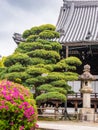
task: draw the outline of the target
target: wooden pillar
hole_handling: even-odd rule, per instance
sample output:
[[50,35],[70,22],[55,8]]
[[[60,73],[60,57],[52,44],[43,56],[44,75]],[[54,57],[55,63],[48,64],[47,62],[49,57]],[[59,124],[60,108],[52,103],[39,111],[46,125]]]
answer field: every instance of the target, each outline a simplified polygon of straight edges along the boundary
[[69,50],[67,45],[66,47],[66,58],[67,58],[69,54]]
[[75,112],[77,112],[78,108],[78,101],[76,101],[74,102],[75,108]]
[[97,104],[98,103],[94,102],[94,107],[96,113],[97,111]]
[[55,119],[57,119],[57,117],[58,107],[59,103],[57,101],[56,104],[54,105],[56,105],[54,109]]

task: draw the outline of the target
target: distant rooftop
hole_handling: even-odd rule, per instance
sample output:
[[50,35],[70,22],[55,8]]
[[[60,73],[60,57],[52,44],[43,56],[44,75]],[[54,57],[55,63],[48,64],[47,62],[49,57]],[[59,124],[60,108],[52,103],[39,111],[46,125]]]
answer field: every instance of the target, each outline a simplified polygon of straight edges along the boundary
[[85,42],[94,42],[95,44],[98,43],[98,0],[78,0],[63,0],[63,6],[61,7],[59,17],[57,22],[56,29],[61,35],[59,41],[59,42],[64,43],[68,43]]

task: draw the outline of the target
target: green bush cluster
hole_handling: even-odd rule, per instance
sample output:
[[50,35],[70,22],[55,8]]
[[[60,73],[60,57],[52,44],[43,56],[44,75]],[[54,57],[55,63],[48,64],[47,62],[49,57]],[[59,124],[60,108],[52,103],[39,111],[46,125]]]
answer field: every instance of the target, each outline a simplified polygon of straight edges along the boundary
[[37,111],[34,99],[28,88],[26,88],[21,85],[11,82],[7,80],[2,80],[4,81],[0,81],[0,130],[32,130],[36,128],[37,124]]

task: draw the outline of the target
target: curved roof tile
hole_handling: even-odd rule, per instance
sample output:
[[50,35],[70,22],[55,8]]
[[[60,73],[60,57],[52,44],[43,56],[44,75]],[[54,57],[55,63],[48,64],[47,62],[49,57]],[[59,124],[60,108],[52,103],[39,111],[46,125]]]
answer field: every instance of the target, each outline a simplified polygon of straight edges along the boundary
[[89,42],[94,41],[94,42],[98,40],[98,0],[94,1],[95,0],[83,1],[79,1],[75,0],[73,1],[67,0],[63,0],[64,2],[63,7],[61,7],[61,8],[59,16],[56,27],[56,30],[61,33],[61,38],[60,36],[59,42],[64,43],[80,42],[87,41]]

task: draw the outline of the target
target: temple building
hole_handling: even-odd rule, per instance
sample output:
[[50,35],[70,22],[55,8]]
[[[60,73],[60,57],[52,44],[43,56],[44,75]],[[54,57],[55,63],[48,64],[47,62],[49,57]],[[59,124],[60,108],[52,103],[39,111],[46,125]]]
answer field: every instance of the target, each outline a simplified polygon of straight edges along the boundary
[[[60,38],[58,39],[57,40],[62,44],[63,48],[61,51],[61,53],[62,57],[75,56],[79,58],[82,62],[82,66],[77,69],[77,71],[80,75],[82,73],[83,67],[84,65],[89,64],[91,67],[91,73],[96,76],[97,80],[92,83],[93,88],[94,92],[98,92],[98,60],[97,62],[98,56],[98,0],[84,0],[86,1],[80,0],[63,0],[63,6],[61,7],[58,19],[56,26],[56,32],[57,30],[60,34]],[[70,82],[71,86],[76,87],[73,89],[77,92],[78,92],[80,84],[80,81],[76,81],[74,82]]]

